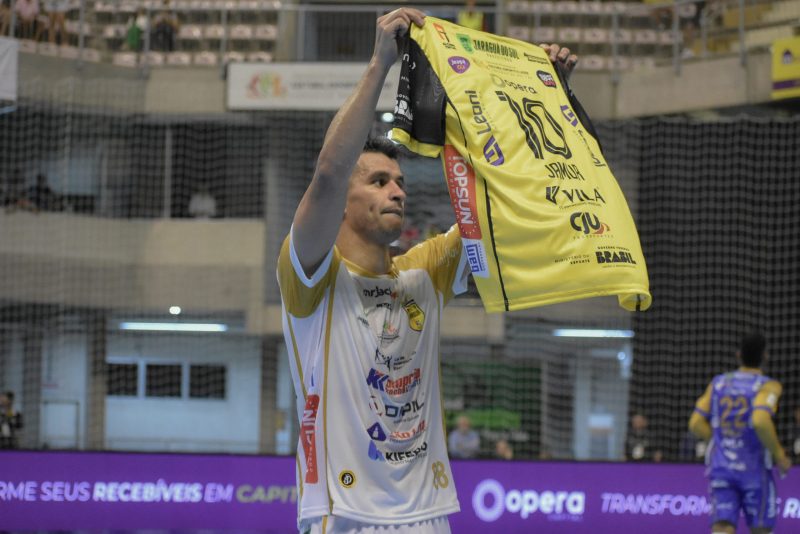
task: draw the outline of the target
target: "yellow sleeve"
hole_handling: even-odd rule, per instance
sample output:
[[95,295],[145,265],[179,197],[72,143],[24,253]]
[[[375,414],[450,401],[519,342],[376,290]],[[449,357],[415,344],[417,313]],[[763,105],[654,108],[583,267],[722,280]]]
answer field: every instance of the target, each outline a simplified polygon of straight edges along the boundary
[[303,318],[312,314],[324,297],[326,289],[330,286],[337,272],[341,257],[335,245],[311,278],[306,277],[293,251],[290,233],[284,241],[279,255],[277,272],[281,295],[286,311],[296,317]]
[[696,401],[694,411],[702,415],[705,419],[709,419],[711,415],[710,413],[711,409],[711,402],[712,386],[713,385],[709,384],[706,389],[702,396]]
[[782,387],[780,383],[774,380],[764,383],[754,400],[753,407],[754,410],[764,410],[774,416],[777,411],[778,404],[782,391]]
[[461,270],[465,268],[462,261],[462,246],[461,237],[456,225],[453,225],[446,233],[435,236],[414,247],[404,254],[393,259],[398,270],[406,270],[418,268],[425,269],[428,273],[436,290],[444,295],[445,305],[455,295],[454,286],[461,274]]

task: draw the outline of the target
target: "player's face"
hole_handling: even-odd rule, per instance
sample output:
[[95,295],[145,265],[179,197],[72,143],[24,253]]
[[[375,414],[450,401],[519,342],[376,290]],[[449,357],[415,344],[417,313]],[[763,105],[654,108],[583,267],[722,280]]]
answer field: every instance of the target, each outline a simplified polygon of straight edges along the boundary
[[399,237],[402,231],[406,195],[403,175],[397,162],[381,153],[368,152],[361,155],[350,180],[344,222],[355,231],[383,245],[388,245]]

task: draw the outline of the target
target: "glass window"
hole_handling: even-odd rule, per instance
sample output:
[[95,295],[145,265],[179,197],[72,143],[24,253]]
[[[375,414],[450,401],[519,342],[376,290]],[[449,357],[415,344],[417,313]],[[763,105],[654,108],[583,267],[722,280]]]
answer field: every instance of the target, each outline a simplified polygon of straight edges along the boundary
[[189,390],[189,397],[194,398],[224,399],[226,395],[226,367],[222,365],[190,365]]
[[109,363],[107,370],[107,396],[136,396],[138,392],[138,365],[134,363],[128,364]]
[[180,364],[148,364],[146,367],[146,378],[145,395],[149,397],[181,397],[182,367]]

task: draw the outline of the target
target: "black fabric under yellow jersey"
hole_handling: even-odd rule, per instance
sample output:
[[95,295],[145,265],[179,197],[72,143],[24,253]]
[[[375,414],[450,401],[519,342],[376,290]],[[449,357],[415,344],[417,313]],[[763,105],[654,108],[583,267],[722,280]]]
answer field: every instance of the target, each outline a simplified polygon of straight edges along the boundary
[[424,156],[442,156],[447,184],[466,255],[487,312],[514,310],[594,296],[618,294],[620,305],[629,310],[645,310],[651,303],[646,267],[635,225],[624,197],[605,160],[590,121],[566,83],[566,76],[554,67],[541,47],[461,27],[429,16],[422,28],[413,25],[405,47],[395,111],[393,139]]

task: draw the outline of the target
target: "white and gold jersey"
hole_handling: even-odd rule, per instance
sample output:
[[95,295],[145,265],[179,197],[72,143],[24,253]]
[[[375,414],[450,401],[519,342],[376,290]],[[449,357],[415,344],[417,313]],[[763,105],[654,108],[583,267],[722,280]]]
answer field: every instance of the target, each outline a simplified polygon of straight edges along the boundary
[[466,289],[467,268],[461,254],[462,243],[455,226],[449,232],[426,241],[394,259],[389,275],[374,275],[345,260],[335,246],[311,278],[305,277],[288,236],[279,255],[278,275],[283,305],[283,327],[297,399],[300,434],[298,454],[299,521],[330,514],[372,524],[410,523],[449,514],[459,510],[448,459],[440,384],[439,351],[440,315],[451,296]]

